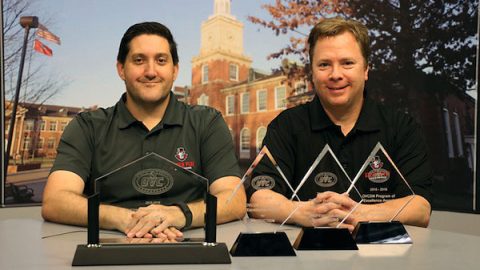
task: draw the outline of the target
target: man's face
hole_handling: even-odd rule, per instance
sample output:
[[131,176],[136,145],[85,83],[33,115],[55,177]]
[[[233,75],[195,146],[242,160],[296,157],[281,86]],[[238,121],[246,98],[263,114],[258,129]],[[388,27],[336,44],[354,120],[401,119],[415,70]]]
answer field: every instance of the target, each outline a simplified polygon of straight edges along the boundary
[[127,102],[131,100],[134,104],[154,105],[158,105],[166,100],[178,73],[178,65],[174,65],[173,62],[168,41],[164,38],[160,36],[151,34],[142,34],[132,39],[129,45],[130,49],[128,53],[124,64],[117,62],[117,70],[120,77],[125,81],[127,94]]
[[312,62],[312,78],[317,94],[326,110],[331,111],[354,111],[361,108],[363,101],[363,94],[365,82],[368,78],[368,68],[361,52],[360,47],[355,38],[349,31],[336,36],[323,38],[317,40],[314,50]]

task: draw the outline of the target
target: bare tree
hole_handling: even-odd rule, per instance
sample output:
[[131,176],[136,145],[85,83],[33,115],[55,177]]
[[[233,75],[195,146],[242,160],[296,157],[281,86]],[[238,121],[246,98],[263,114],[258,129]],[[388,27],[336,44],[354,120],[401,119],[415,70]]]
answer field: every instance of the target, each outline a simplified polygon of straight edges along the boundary
[[[50,21],[47,15],[43,18],[39,15],[37,11],[34,12],[33,7],[35,0],[4,0],[3,5],[4,28],[3,29],[4,41],[5,99],[10,101],[14,97],[21,52],[23,44],[24,30],[19,24],[20,17],[34,14],[39,16],[42,24],[46,24]],[[56,74],[45,75],[41,62],[38,61],[37,54],[33,50],[32,44],[35,37],[31,30],[28,43],[24,74],[22,81],[21,98],[20,102],[35,103],[43,103],[61,91],[61,90],[70,83]]]

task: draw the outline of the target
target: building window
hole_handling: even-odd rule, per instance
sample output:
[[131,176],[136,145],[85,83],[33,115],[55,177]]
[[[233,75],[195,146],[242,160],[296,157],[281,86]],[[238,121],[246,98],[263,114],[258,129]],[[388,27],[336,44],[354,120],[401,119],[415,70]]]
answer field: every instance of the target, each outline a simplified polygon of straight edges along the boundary
[[49,131],[57,131],[57,122],[55,121],[50,121],[49,124]]
[[234,109],[235,105],[235,99],[234,95],[230,95],[226,97],[226,115],[233,115],[235,111]]
[[31,137],[26,137],[24,140],[23,146],[23,150],[30,150],[31,148]]
[[49,138],[47,142],[47,148],[50,149],[54,149],[55,147],[55,138]]
[[257,93],[257,111],[266,111],[267,109],[267,90],[259,90]]
[[202,66],[202,83],[207,83],[208,81],[208,77],[209,79],[208,74],[209,72],[208,65],[206,64]]
[[209,97],[204,93],[203,92],[197,100],[197,104],[200,105],[208,106],[209,104]]
[[33,131],[34,127],[34,121],[32,120],[26,120],[25,123],[25,131]]
[[38,123],[39,130],[41,131],[45,131],[45,127],[46,125],[44,120],[40,120]]
[[454,126],[455,130],[455,137],[456,141],[457,151],[459,157],[463,157],[464,155],[462,140],[462,137],[460,125],[458,113],[454,112],[453,115]]
[[238,81],[238,65],[234,64],[230,64],[229,67],[229,79],[233,81]]
[[264,127],[262,126],[257,129],[256,140],[256,144],[257,154],[261,149],[263,140],[266,134],[267,129]]
[[60,122],[60,131],[64,131],[66,126],[68,125],[68,122],[64,121]]
[[452,137],[452,133],[451,129],[450,122],[449,112],[447,108],[443,108],[443,116],[445,128],[445,132],[447,143],[448,157],[453,159],[454,155],[453,142]]
[[278,109],[285,109],[286,107],[286,88],[285,86],[275,87],[275,108]]
[[240,133],[240,158],[250,158],[250,130],[247,128],[243,128]]
[[241,96],[241,113],[244,114],[249,112],[250,110],[250,102],[249,93],[242,93]]
[[39,138],[38,142],[37,143],[37,149],[43,149],[44,147],[44,138]]

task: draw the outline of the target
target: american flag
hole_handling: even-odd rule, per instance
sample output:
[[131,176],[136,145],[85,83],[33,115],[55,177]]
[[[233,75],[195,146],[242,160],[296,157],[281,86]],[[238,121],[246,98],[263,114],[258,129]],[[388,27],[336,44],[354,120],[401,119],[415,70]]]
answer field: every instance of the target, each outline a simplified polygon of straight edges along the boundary
[[48,56],[52,56],[53,54],[52,49],[51,49],[47,46],[41,42],[37,39],[35,39],[34,42],[34,50],[40,53],[44,54]]
[[49,41],[53,42],[59,45],[61,44],[60,38],[48,30],[44,25],[40,24],[38,26],[38,30],[37,28],[36,33],[37,36]]

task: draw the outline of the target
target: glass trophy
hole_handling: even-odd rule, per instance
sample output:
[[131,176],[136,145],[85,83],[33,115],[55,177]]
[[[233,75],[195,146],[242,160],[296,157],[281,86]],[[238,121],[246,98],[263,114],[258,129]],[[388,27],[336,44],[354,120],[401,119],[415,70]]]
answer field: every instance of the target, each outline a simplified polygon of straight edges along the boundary
[[228,205],[233,197],[234,198],[243,185],[249,195],[258,192],[262,197],[262,202],[269,202],[260,204],[248,202],[246,207],[247,211],[246,215],[242,217],[236,217],[244,224],[244,231],[240,232],[230,251],[231,256],[296,256],[296,255],[285,232],[277,230],[279,228],[278,224],[274,224],[275,220],[272,218],[272,214],[279,206],[277,202],[271,202],[272,194],[271,190],[277,185],[285,185],[292,190],[282,171],[266,146],[264,146],[260,151],[243,176],[240,183],[234,190],[227,201]]
[[404,227],[400,222],[395,220],[410,202],[414,199],[415,195],[412,189],[396,165],[382,145],[378,142],[364,163],[353,181],[356,185],[365,203],[373,204],[374,203],[382,203],[387,201],[404,197],[408,198],[388,219],[364,221],[358,223],[353,233],[355,239],[358,244],[362,244],[403,243],[408,244],[413,242]]
[[[342,226],[350,216],[361,203],[361,197],[359,192],[329,146],[325,145],[293,193],[291,200],[295,201],[297,206],[293,211],[301,211],[307,213],[312,213],[311,216],[305,216],[302,222],[302,229],[294,244],[294,248],[298,250],[357,250],[358,248],[347,227]],[[341,205],[336,202],[329,201],[328,197],[317,197],[326,195],[327,191],[338,193],[341,196],[347,196],[353,200],[353,206],[345,206]],[[324,208],[333,205],[337,216],[330,211],[319,210]],[[309,211],[303,211],[302,207],[309,208]],[[322,198],[323,201],[318,201]],[[340,215],[337,213],[344,213]]]
[[[209,185],[208,180],[192,171],[179,166],[175,163],[155,153],[149,153],[117,168],[95,179],[92,183],[93,194],[88,197],[88,245],[78,245],[72,265],[120,265],[143,264],[169,264],[232,263],[225,243],[216,243],[216,197],[208,193]],[[205,216],[204,237],[194,238],[186,237],[166,244],[154,235],[143,238],[131,238],[99,239],[99,208],[100,202],[125,208],[135,211],[140,207],[160,205],[165,206],[177,206],[181,209],[187,205],[205,205],[205,207],[193,207],[197,209],[207,209],[202,213],[194,212],[194,215]],[[157,226],[163,222],[160,216],[151,214],[144,217]]]

